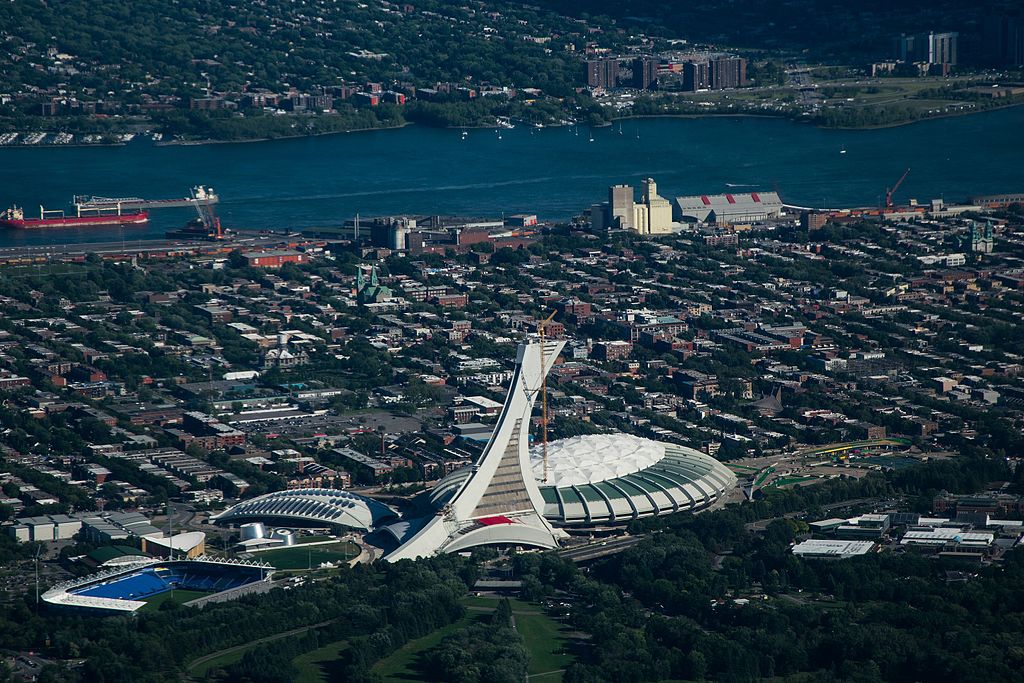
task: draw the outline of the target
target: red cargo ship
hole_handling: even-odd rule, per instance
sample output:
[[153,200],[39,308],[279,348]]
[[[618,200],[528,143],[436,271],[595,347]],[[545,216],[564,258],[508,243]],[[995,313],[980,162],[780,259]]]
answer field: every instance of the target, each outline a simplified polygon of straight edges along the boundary
[[65,216],[63,211],[55,210],[45,210],[41,205],[39,218],[25,218],[23,209],[15,206],[0,213],[0,227],[20,229],[73,228],[86,227],[145,224],[149,221],[148,212],[140,210],[108,212],[98,211],[84,215]]

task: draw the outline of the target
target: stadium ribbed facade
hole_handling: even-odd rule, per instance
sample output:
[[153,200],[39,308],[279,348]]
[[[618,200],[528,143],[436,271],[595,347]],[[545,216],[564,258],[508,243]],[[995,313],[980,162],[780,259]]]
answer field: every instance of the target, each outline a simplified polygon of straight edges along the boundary
[[240,503],[213,517],[211,521],[222,525],[255,522],[292,527],[342,527],[368,531],[375,529],[381,522],[395,518],[397,514],[387,506],[379,502],[344,490],[309,488],[269,493]]
[[[532,468],[543,498],[543,516],[553,525],[570,527],[625,524],[632,520],[677,512],[698,511],[711,505],[737,484],[735,475],[714,458],[693,449],[624,434],[577,436],[551,443],[548,448],[548,479],[544,482],[543,457],[538,447],[531,449]],[[469,470],[461,470],[448,476],[433,490],[432,499],[437,506],[443,505],[469,474]]]

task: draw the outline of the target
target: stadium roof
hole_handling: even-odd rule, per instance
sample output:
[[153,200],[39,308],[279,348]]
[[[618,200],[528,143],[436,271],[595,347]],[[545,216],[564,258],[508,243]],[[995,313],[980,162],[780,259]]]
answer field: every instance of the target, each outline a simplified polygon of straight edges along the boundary
[[117,545],[115,546],[105,546],[97,548],[86,555],[97,564],[104,564],[122,558],[129,558],[137,561],[140,557],[149,559],[139,549],[128,546]]
[[665,457],[665,444],[626,434],[609,434],[580,436],[559,440],[548,445],[548,479],[544,482],[543,448],[535,446],[530,451],[532,469],[535,477],[541,484],[560,486],[582,485],[626,475],[649,467]]
[[314,488],[307,488],[269,493],[240,503],[213,517],[212,521],[221,524],[232,524],[253,521],[260,521],[281,526],[327,526],[334,525],[370,531],[381,522],[395,517],[396,513],[384,504],[343,490]]
[[[564,526],[581,526],[625,523],[635,519],[683,511],[695,511],[710,506],[736,484],[736,475],[714,458],[693,449],[623,434],[576,436],[549,444],[549,484],[539,484],[544,503],[543,515],[549,522]],[[442,506],[469,474],[469,469],[462,469],[444,478],[432,492],[432,501]],[[531,453],[532,472],[538,481],[543,478],[543,457],[535,447]]]
[[205,541],[206,535],[204,532],[184,532],[175,535],[169,538],[161,534],[156,534],[148,535],[144,537],[148,542],[162,547],[185,552],[191,551]]

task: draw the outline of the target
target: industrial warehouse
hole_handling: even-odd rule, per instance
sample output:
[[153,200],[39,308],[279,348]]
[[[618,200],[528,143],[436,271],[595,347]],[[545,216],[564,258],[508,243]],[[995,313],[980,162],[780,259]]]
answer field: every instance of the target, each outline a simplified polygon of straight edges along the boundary
[[673,216],[678,221],[686,223],[706,223],[719,224],[761,221],[780,217],[783,210],[783,204],[777,192],[752,192],[730,194],[686,196],[676,197],[673,206]]
[[783,216],[784,206],[778,192],[741,192],[711,195],[678,196],[672,202],[659,195],[655,179],[647,178],[642,181],[640,200],[636,201],[634,188],[626,184],[615,185],[608,188],[608,200],[589,208],[591,230],[630,230],[642,235],[654,236],[671,234],[686,229],[695,224],[721,225],[753,222],[777,219]]

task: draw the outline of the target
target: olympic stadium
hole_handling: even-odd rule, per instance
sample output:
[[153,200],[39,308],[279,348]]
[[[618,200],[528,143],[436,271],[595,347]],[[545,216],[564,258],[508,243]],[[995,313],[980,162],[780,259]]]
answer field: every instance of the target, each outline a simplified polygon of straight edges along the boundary
[[573,437],[548,444],[546,463],[542,448],[529,448],[532,411],[550,367],[548,359],[556,359],[566,342],[532,336],[518,346],[516,366],[504,405],[488,442],[475,464],[447,476],[430,492],[430,514],[390,524],[384,529],[398,545],[384,559],[394,561],[468,550],[483,545],[558,548],[573,528],[616,527],[637,519],[685,511],[697,512],[718,502],[737,482],[730,470],[710,456],[693,449],[619,433]]
[[[625,434],[575,436],[548,444],[548,473],[545,481],[542,449],[538,445],[530,449],[531,468],[543,499],[543,516],[555,526],[576,527],[624,524],[636,519],[685,511],[694,512],[710,506],[737,483],[734,474],[714,458],[693,449]],[[471,473],[469,467],[448,475],[433,489],[431,500],[436,507],[445,505]]]
[[49,607],[96,613],[134,613],[150,605],[159,604],[175,591],[189,599],[183,604],[200,605],[204,602],[231,599],[270,587],[271,565],[250,561],[217,559],[203,557],[191,560],[146,559],[118,564],[101,572],[56,585],[40,597]]
[[546,463],[542,447],[529,448],[532,410],[550,366],[549,359],[557,358],[565,342],[529,337],[517,350],[516,367],[505,402],[490,438],[477,462],[444,478],[414,506],[419,511],[399,519],[395,511],[380,502],[345,491],[329,489],[301,489],[271,493],[238,504],[210,519],[220,525],[260,523],[284,527],[313,527],[358,530],[374,537],[371,543],[385,549],[387,562],[468,550],[483,545],[556,549],[573,529],[618,528],[634,520],[680,512],[696,512],[712,506],[737,484],[733,473],[714,458],[691,448],[620,433],[573,437],[548,444]]

